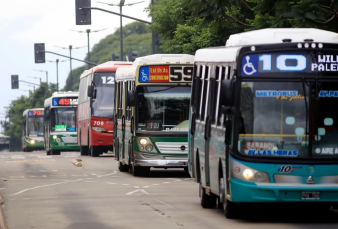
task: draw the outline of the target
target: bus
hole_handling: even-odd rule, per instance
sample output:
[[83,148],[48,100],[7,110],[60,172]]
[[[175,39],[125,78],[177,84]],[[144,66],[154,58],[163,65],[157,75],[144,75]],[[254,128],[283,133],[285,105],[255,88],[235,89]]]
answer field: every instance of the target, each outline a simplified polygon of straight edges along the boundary
[[10,137],[2,134],[0,134],[0,152],[9,152],[10,150]]
[[260,206],[264,207],[285,205],[289,207],[293,206],[329,208],[338,206],[338,120],[337,116],[338,108],[338,34],[318,29],[280,29],[258,30],[231,35],[225,46],[197,50],[195,56],[194,71],[190,112],[189,151],[189,172],[199,185],[200,202],[203,208],[212,208],[216,206],[222,207],[227,218],[235,218],[242,214],[244,210],[251,206]]
[[80,147],[81,155],[89,155],[93,157],[97,157],[104,152],[113,151],[113,130],[114,92],[115,88],[114,81],[116,69],[120,66],[131,65],[131,62],[122,62],[110,61],[105,63],[84,71],[80,76],[79,97],[77,124],[78,128],[77,130],[78,136],[77,142]]
[[123,172],[131,171],[134,176],[138,176],[147,175],[151,167],[158,168],[184,168],[187,172],[188,144],[189,107],[191,92],[191,84],[194,56],[185,54],[156,54],[137,58],[132,66],[117,68],[115,83],[116,87],[115,93],[115,109],[114,138],[115,158],[119,163],[119,170]]
[[23,112],[22,129],[22,136],[21,138],[23,151],[25,152],[29,152],[35,150],[44,150],[44,134],[43,130],[44,122],[43,118],[44,116],[44,109],[42,108],[36,108],[32,109],[27,109]]
[[48,155],[60,155],[60,151],[79,151],[80,148],[77,143],[76,121],[76,117],[78,100],[78,92],[73,92],[70,91],[66,92],[54,92],[51,97],[46,99],[44,103],[44,129],[45,149]]

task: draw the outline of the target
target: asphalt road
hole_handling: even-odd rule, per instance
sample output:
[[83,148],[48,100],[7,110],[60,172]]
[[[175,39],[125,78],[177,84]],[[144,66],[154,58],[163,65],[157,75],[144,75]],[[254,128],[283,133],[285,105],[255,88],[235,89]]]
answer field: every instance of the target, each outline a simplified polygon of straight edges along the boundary
[[[199,205],[198,184],[191,180],[183,170],[152,170],[148,177],[137,178],[128,173],[118,173],[118,165],[114,158],[107,155],[98,158],[80,157],[78,153],[63,153],[59,156],[46,156],[45,152],[37,151],[30,153],[18,152],[14,153],[0,153],[0,191],[5,201],[2,208],[9,229],[43,229],[66,228],[73,229],[112,228],[116,229],[139,228],[155,229],[178,228],[204,229],[223,228],[239,229],[246,228],[284,228],[338,228],[338,212],[333,210],[293,209],[243,209],[243,218],[236,220],[227,220],[220,209],[204,209]],[[77,167],[70,163],[75,158],[82,158],[83,167]]]

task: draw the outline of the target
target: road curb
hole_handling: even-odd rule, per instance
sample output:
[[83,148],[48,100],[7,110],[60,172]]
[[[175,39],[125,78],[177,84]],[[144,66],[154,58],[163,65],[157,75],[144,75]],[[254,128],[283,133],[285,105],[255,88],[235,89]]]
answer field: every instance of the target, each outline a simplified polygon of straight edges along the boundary
[[5,221],[5,217],[2,211],[2,206],[4,203],[4,199],[3,199],[0,191],[0,229],[8,229],[8,228]]

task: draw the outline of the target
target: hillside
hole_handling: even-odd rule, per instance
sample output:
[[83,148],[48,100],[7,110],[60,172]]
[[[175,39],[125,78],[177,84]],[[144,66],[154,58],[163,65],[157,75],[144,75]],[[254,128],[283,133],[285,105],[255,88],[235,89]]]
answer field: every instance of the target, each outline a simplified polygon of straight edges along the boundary
[[[130,49],[138,52],[138,56],[142,56],[151,54],[151,32],[144,23],[134,22],[123,27],[123,42],[124,60]],[[113,53],[120,54],[120,34],[119,29],[113,34],[109,35],[104,38],[92,48],[91,55],[91,62],[98,63],[98,64],[106,62],[110,60]],[[77,90],[79,86],[79,78],[81,74],[84,70],[88,69],[88,66],[84,64],[84,65],[78,68],[72,70],[73,76],[73,90]],[[70,74],[69,74],[66,81],[66,84],[63,90],[70,90],[69,79],[70,81]],[[88,56],[84,59],[88,61]]]

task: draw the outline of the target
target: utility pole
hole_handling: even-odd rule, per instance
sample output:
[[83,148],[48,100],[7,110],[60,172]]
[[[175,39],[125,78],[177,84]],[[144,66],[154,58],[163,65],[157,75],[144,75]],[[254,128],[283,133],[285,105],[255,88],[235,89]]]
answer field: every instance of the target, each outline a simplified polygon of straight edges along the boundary
[[59,90],[59,86],[58,71],[58,63],[61,62],[65,62],[69,60],[62,60],[56,59],[55,61],[47,60],[49,62],[55,62],[56,64],[56,70],[57,84],[57,88],[56,88],[58,92]]
[[35,70],[33,71],[45,72],[46,74],[46,81],[48,87],[48,71],[42,70],[33,69]]

